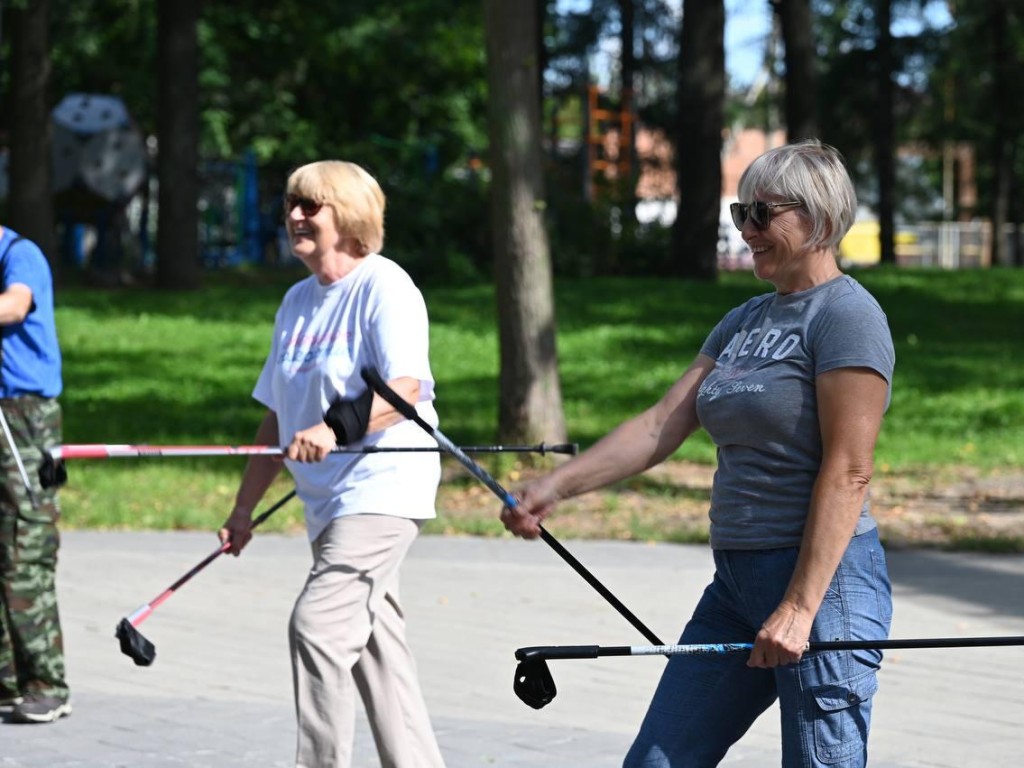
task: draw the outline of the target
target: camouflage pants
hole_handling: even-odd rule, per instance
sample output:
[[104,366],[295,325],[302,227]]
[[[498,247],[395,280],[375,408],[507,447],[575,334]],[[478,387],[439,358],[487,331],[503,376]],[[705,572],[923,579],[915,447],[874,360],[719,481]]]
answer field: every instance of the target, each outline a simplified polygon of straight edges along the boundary
[[56,400],[26,396],[12,399],[0,399],[0,404],[36,496],[37,506],[33,507],[7,441],[0,432],[0,698],[31,693],[67,699],[62,636],[58,614],[55,578],[59,540],[58,528],[59,506],[55,489],[43,490],[39,484],[38,473],[43,450],[61,444],[62,419],[60,406]]

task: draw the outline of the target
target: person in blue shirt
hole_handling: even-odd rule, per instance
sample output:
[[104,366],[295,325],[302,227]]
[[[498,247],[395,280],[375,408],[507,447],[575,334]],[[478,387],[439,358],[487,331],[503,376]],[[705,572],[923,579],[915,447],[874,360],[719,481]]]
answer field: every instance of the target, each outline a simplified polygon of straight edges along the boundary
[[6,227],[0,227],[0,427],[0,601],[0,706],[11,708],[12,723],[48,723],[71,714],[55,585],[59,538],[59,506],[55,488],[45,489],[38,482],[38,472],[45,450],[62,443],[62,413],[57,398],[62,392],[61,357],[54,316],[53,280],[48,262],[36,244]]

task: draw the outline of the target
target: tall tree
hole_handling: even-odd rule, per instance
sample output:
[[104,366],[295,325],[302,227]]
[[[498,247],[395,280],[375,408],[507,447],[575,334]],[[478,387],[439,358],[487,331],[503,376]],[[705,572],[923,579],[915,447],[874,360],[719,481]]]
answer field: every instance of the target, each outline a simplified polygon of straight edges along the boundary
[[725,10],[723,0],[684,0],[678,71],[678,125],[676,136],[678,211],[673,227],[671,260],[676,275],[703,280],[714,280],[717,275],[717,246],[719,234],[722,181],[721,157],[725,91],[724,39]]
[[1013,125],[1014,91],[1014,66],[1009,33],[1011,17],[1008,0],[988,0],[989,27],[992,35],[992,61],[993,69],[992,94],[993,120],[991,144],[991,151],[994,179],[991,213],[992,231],[992,264],[1009,264],[1008,242],[1004,234],[1009,218],[1014,159],[1015,153],[1020,137]]
[[892,0],[876,0],[876,62],[877,104],[875,110],[875,131],[874,152],[878,186],[878,214],[881,264],[895,264],[895,166],[896,144],[894,110],[894,88],[893,84],[894,68],[892,24]]
[[635,40],[636,23],[635,16],[635,0],[618,0],[621,30],[620,34],[621,60],[620,64],[621,94],[621,107],[623,122],[619,145],[620,163],[625,159],[629,174],[621,181],[624,186],[622,220],[624,225],[632,225],[635,221],[636,199],[636,185],[639,177],[638,158],[636,147],[637,122],[635,77],[636,71]]
[[158,154],[157,169],[159,181],[156,283],[158,287],[169,289],[192,289],[200,287],[202,275],[199,253],[198,232],[199,85],[198,28],[201,0],[157,0],[157,78],[158,90],[157,123]]
[[537,90],[536,13],[530,4],[483,0],[487,57],[491,186],[491,213],[493,230],[500,347],[499,431],[501,440],[538,440],[565,439],[565,428],[558,373],[554,297],[549,246],[544,224],[546,206],[542,170],[541,125]]
[[785,123],[788,141],[819,137],[817,110],[814,38],[810,0],[772,0],[772,5],[780,23],[784,47],[785,75]]
[[12,8],[10,13],[12,44],[11,101],[13,120],[11,124],[8,223],[22,235],[33,240],[47,256],[55,273],[57,269],[55,228],[50,179],[50,142],[49,87],[51,68],[49,38],[50,0],[35,0]]

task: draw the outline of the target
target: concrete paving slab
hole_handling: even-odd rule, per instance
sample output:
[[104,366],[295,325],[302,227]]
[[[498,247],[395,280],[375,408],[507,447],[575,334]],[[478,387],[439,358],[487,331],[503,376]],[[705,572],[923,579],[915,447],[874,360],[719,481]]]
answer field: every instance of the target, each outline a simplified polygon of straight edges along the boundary
[[[58,578],[74,714],[53,725],[16,726],[0,711],[0,768],[146,768],[292,765],[295,734],[286,635],[287,618],[310,561],[304,538],[262,534],[240,559],[220,558],[178,591],[139,628],[158,648],[154,666],[140,669],[121,653],[112,632],[119,619],[153,598],[217,546],[211,533],[65,532]],[[415,544],[404,569],[403,598],[425,692],[448,768],[612,768],[620,765],[664,662],[658,657],[551,662],[559,693],[554,702],[539,712],[526,707],[512,693],[516,648],[532,645],[575,644],[627,645],[647,642],[542,542],[425,536]],[[876,702],[870,764],[879,768],[1000,768],[1021,765],[1024,748],[1024,647],[901,651],[888,653]],[[896,608],[893,637],[1024,635],[1024,557],[905,551],[889,553]],[[662,639],[673,642],[713,570],[709,550],[698,546],[572,541],[565,545]],[[773,709],[733,748],[723,765],[737,768],[779,765],[778,710]],[[356,768],[379,768],[364,716],[358,720]]]

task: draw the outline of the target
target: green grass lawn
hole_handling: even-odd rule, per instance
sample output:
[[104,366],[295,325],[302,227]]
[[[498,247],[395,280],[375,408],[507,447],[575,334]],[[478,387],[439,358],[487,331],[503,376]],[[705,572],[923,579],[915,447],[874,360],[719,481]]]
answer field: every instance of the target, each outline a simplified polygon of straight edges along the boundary
[[[65,360],[65,443],[251,444],[261,409],[249,396],[268,348],[275,309],[287,286],[304,276],[303,272],[211,273],[204,291],[191,293],[63,288],[58,293],[57,321]],[[1024,269],[953,272],[880,269],[855,273],[888,313],[898,353],[893,398],[878,448],[878,466],[885,473],[965,464],[986,471],[1024,465]],[[655,401],[688,364],[713,324],[731,307],[769,288],[748,275],[725,274],[713,285],[665,280],[602,279],[565,281],[557,284],[558,346],[564,403],[570,438],[586,447],[620,421]],[[69,482],[61,495],[67,527],[212,528],[227,514],[244,458],[130,459],[69,462]],[[484,443],[496,439],[498,357],[495,298],[492,286],[425,289],[432,324],[431,351],[443,431],[458,443]],[[678,453],[679,458],[706,463],[714,461],[711,443],[701,433]],[[297,502],[267,522],[270,530],[300,526]],[[285,477],[266,498],[268,502],[288,491]]]

